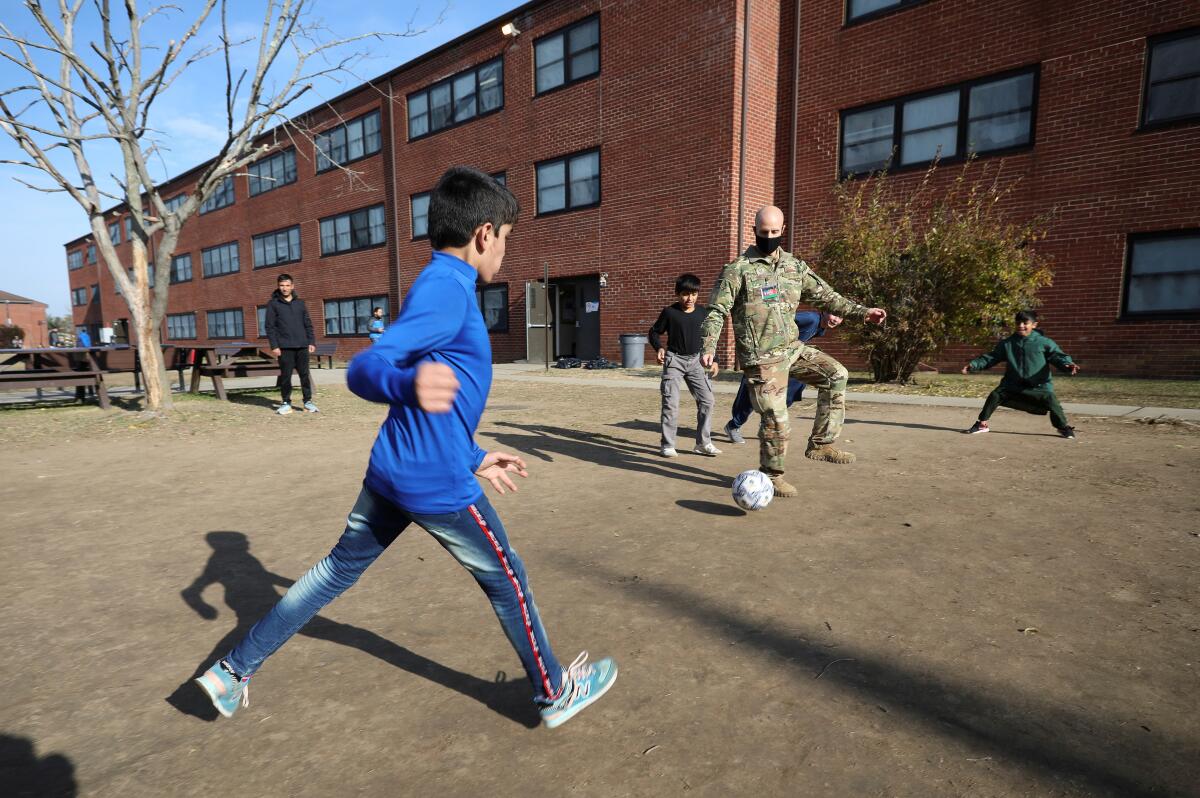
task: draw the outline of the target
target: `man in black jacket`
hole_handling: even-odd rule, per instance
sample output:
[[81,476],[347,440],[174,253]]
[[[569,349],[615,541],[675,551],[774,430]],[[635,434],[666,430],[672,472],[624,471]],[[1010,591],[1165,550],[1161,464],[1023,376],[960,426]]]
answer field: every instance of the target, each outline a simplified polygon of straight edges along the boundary
[[294,292],[294,284],[291,276],[287,273],[279,275],[277,282],[278,286],[267,306],[265,325],[272,355],[279,359],[281,373],[280,384],[282,403],[276,412],[282,415],[291,413],[292,371],[297,371],[300,379],[305,412],[318,412],[317,406],[313,403],[309,369],[309,354],[315,350],[315,340],[312,323],[304,302]]

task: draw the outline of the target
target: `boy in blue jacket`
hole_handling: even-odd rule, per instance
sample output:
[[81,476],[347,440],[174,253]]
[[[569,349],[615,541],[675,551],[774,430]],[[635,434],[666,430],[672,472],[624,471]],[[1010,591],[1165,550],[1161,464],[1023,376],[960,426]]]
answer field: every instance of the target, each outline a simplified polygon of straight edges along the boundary
[[453,167],[442,176],[430,199],[428,231],[434,255],[411,287],[398,317],[374,346],[354,357],[347,370],[349,389],[365,399],[391,405],[372,450],[363,487],[349,516],[343,535],[331,552],[293,585],[275,607],[229,653],[196,680],[226,718],[248,702],[248,681],[264,661],[328,603],[352,585],[411,522],[425,529],[474,577],[487,596],[531,681],[545,726],[558,726],[605,693],[618,676],[615,662],[608,657],[589,664],[585,651],[564,671],[552,652],[522,564],[475,476],[483,477],[499,493],[517,489],[508,473],[527,476],[524,460],[514,454],[484,451],[472,440],[489,393],[492,374],[490,341],[475,300],[475,281],[491,282],[502,266],[507,238],[520,210],[514,196],[485,173],[468,167]]
[[1063,438],[1074,440],[1076,436],[1054,392],[1050,364],[1073,376],[1080,368],[1053,340],[1037,331],[1037,312],[1032,310],[1022,310],[1015,315],[1016,332],[999,343],[994,350],[970,361],[962,370],[963,374],[985,370],[1002,361],[1006,363],[1006,371],[999,386],[989,394],[976,422],[966,433],[973,434],[989,432],[988,419],[1000,405],[1035,414],[1049,414],[1052,424]]

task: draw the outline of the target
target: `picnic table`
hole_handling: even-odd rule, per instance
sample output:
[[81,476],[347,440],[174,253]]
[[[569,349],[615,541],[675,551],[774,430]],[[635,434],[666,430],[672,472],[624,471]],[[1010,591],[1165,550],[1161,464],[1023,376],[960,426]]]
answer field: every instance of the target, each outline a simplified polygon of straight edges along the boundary
[[279,361],[271,353],[268,345],[239,341],[178,345],[178,349],[189,351],[194,354],[190,388],[191,393],[199,393],[201,379],[207,375],[212,381],[218,399],[229,400],[224,385],[224,379],[235,377],[245,377],[260,374],[273,374],[278,377],[280,373]]
[[85,388],[93,387],[101,408],[108,409],[110,404],[104,380],[104,371],[100,366],[97,353],[101,351],[102,347],[55,347],[47,348],[0,349],[0,390],[17,390],[25,388],[36,388],[40,394],[42,388],[57,388],[76,387],[76,398],[82,401],[85,397]]

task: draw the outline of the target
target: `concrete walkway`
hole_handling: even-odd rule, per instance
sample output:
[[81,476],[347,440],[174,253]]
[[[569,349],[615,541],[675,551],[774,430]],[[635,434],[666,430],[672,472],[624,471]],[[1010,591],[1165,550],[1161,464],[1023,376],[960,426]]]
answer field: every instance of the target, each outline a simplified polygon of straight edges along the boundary
[[[553,368],[547,373],[542,364],[506,363],[493,365],[493,378],[499,380],[539,383],[560,383],[601,387],[658,390],[658,380],[644,377],[585,377],[558,373]],[[1134,418],[1158,418],[1165,417],[1200,422],[1200,409],[1075,403],[1063,403],[1064,411],[1074,414]],[[982,403],[982,398],[946,397],[881,393],[847,392],[847,399],[852,402],[881,404],[979,408]],[[315,385],[345,385],[345,369],[315,369],[310,372]],[[227,381],[227,388],[234,390],[249,388],[267,388],[276,384],[273,377],[255,377]],[[31,391],[27,393],[0,392],[0,405],[36,401],[36,395]],[[735,394],[738,388],[737,383],[718,381],[712,385],[716,394]],[[73,392],[45,390],[44,400],[73,399]],[[109,394],[117,398],[138,395],[131,387],[111,387]],[[211,393],[211,382],[204,380],[203,393]]]

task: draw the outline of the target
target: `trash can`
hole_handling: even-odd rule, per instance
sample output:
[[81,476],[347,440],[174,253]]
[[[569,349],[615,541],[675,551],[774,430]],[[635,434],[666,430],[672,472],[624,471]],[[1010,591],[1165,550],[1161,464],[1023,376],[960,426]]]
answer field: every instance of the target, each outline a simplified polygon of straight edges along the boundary
[[644,359],[645,347],[648,342],[648,336],[643,334],[621,334],[619,338],[621,346],[623,368],[640,368],[644,366]]

